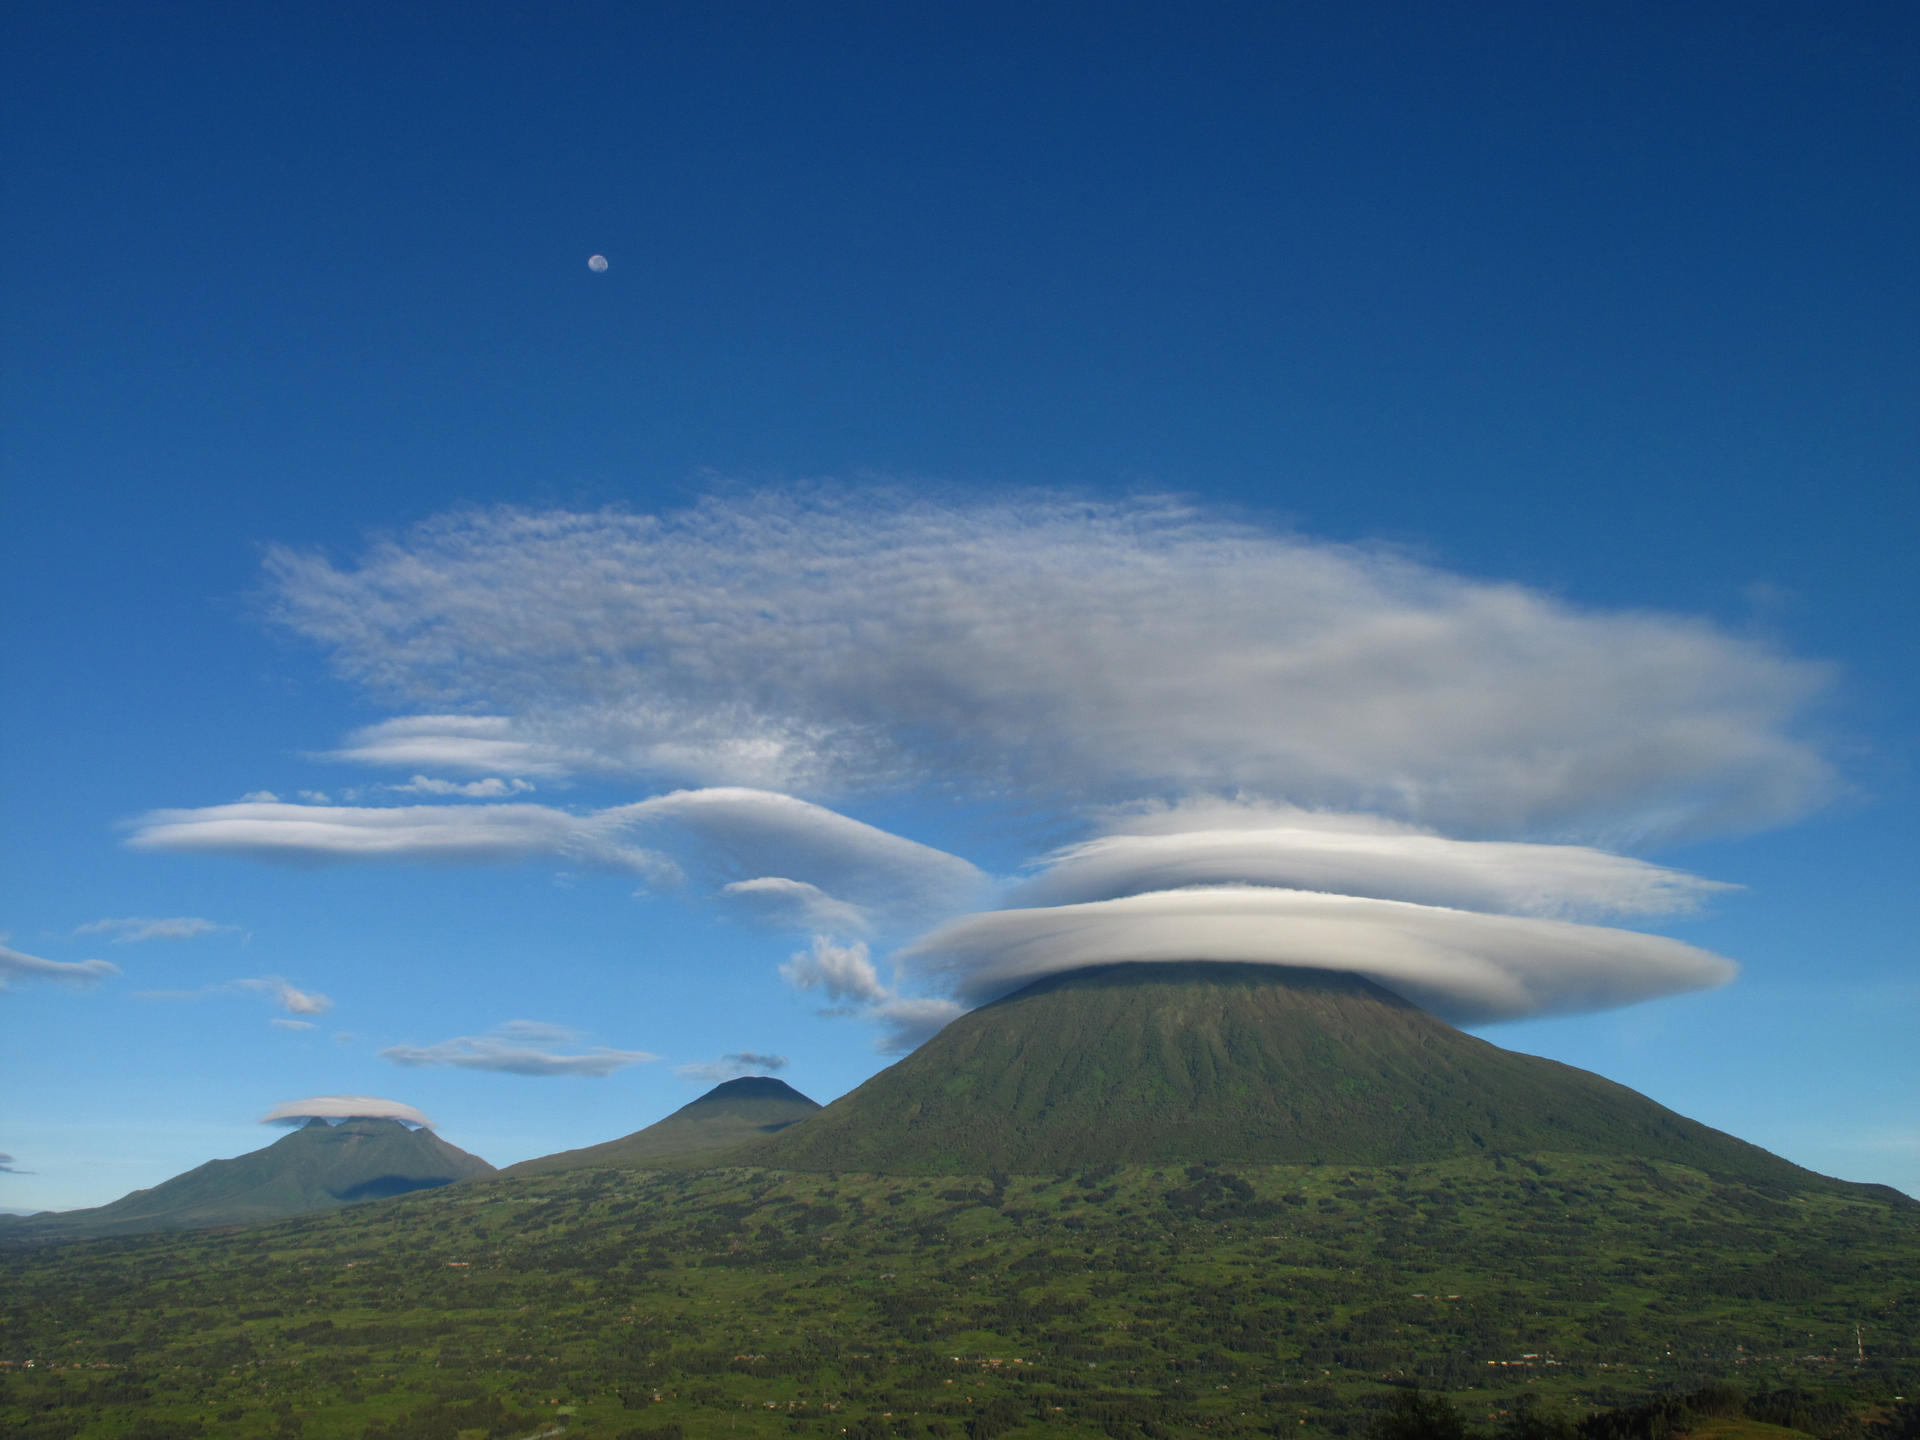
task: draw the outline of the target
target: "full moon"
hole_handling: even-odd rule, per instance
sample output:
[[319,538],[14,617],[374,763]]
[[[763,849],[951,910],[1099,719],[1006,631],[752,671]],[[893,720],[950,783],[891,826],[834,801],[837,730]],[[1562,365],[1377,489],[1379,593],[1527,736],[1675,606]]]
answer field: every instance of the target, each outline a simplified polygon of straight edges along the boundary
[[590,270],[596,273],[604,272],[608,269],[609,263],[605,256],[598,254],[594,254],[589,259],[587,263]]

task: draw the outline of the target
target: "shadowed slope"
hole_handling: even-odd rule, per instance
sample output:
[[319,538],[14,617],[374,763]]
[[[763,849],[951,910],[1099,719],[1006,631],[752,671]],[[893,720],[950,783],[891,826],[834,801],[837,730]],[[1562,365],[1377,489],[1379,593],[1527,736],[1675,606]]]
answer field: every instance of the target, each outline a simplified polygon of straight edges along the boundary
[[102,1207],[30,1217],[4,1229],[7,1238],[117,1234],[263,1222],[448,1184],[460,1179],[495,1173],[490,1164],[449,1144],[425,1129],[414,1130],[392,1119],[356,1118],[333,1124],[317,1119],[264,1148],[235,1158],[214,1160],[152,1188],[137,1191]]
[[678,1167],[712,1161],[751,1142],[765,1138],[820,1111],[822,1107],[782,1081],[769,1077],[745,1077],[725,1082],[655,1124],[620,1139],[522,1162],[501,1173],[523,1175],[604,1166],[627,1168]]
[[1465,1034],[1364,978],[1331,972],[1254,964],[1119,964],[1052,976],[956,1020],[919,1049],[803,1124],[734,1158],[791,1169],[910,1173],[1051,1172],[1098,1164],[1197,1162],[1387,1164],[1473,1154],[1553,1151],[1667,1160],[1788,1187],[1835,1184],[1586,1071],[1500,1048]]

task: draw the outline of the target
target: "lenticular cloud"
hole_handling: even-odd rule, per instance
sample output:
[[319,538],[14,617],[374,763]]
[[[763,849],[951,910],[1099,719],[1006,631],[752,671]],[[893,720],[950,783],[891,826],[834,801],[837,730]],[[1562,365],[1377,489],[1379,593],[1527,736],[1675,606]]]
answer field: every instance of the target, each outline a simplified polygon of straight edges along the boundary
[[[790,983],[893,1027],[889,1045],[908,1046],[963,1008],[1064,968],[1141,960],[1233,960],[1356,971],[1462,1023],[1597,1009],[1725,983],[1734,965],[1697,947],[1592,921],[1682,916],[1727,886],[1607,850],[1780,824],[1819,803],[1834,781],[1802,727],[1828,681],[1825,669],[1689,617],[1581,608],[1537,591],[1461,575],[1392,551],[1316,541],[1161,500],[1087,504],[1044,495],[939,505],[888,490],[713,499],[678,515],[485,509],[450,514],[372,546],[350,564],[279,547],[267,559],[272,614],[401,714],[358,731],[326,758],[414,775],[404,792],[475,801],[597,778],[654,791],[650,798],[582,812],[528,803],[379,806],[285,805],[271,798],[144,816],[131,844],[315,862],[555,860],[703,888],[717,902],[814,939],[783,968]],[[999,882],[962,860],[798,796],[981,797],[1082,837]],[[884,979],[866,945],[912,935]]]
[[1726,959],[1666,937],[1556,920],[1496,915],[1343,895],[1246,886],[1185,889],[1068,906],[1004,910],[968,916],[933,930],[902,953],[912,974],[952,989],[968,1004],[983,1003],[1042,976],[1099,964],[1158,961],[1238,961],[1344,971],[1364,975],[1456,1023],[1478,1023],[1606,1009],[1723,984],[1736,972]]
[[1465,577],[1382,550],[1332,544],[1225,520],[1168,500],[1089,505],[1044,497],[943,506],[885,492],[717,500],[669,517],[495,508],[448,515],[372,547],[352,566],[281,547],[267,559],[277,619],[327,649],[340,672],[419,714],[364,733],[346,753],[374,763],[642,775],[669,784],[742,785],[808,792],[962,786],[1078,804],[1242,791],[1299,805],[1390,814],[1458,834],[1573,833],[1677,838],[1781,822],[1816,804],[1832,783],[1827,764],[1794,730],[1825,681],[1825,670],[1683,616],[1585,610],[1532,590]]

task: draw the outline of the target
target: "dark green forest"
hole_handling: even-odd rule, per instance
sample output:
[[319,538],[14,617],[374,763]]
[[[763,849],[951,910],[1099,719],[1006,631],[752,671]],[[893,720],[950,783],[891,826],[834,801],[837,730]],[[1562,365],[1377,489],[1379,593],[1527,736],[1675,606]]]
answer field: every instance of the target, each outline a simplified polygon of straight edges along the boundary
[[1893,1401],[1920,1388],[1920,1206],[1864,1192],[1782,1190],[1659,1162],[1550,1155],[1453,1160],[1406,1166],[1112,1166],[1059,1176],[891,1177],[734,1169],[687,1173],[599,1170],[482,1180],[284,1223],[238,1230],[22,1244],[0,1249],[0,1431],[23,1440],[87,1437],[577,1437],[581,1440],[841,1434],[869,1437],[1387,1435],[1413,1405],[1430,1419],[1521,1439],[1643,1440],[1679,1433],[1687,1396],[1740,1394],[1734,1440],[1759,1440],[1768,1424],[1819,1436],[1912,1440],[1911,1414]]

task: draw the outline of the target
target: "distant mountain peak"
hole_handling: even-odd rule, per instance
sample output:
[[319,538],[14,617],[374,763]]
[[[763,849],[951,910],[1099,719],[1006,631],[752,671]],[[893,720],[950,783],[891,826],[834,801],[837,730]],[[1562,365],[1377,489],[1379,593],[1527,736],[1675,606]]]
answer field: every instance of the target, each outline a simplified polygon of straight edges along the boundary
[[748,1076],[725,1081],[653,1125],[613,1141],[526,1161],[508,1168],[504,1174],[530,1174],[604,1166],[618,1168],[674,1168],[726,1162],[733,1151],[770,1136],[822,1110],[819,1104],[779,1079],[763,1076]]
[[230,1159],[216,1159],[174,1178],[101,1207],[42,1215],[8,1229],[9,1237],[118,1234],[267,1222],[495,1173],[492,1165],[447,1143],[428,1128],[411,1128],[399,1119],[371,1115],[330,1121],[316,1116],[264,1148]]

